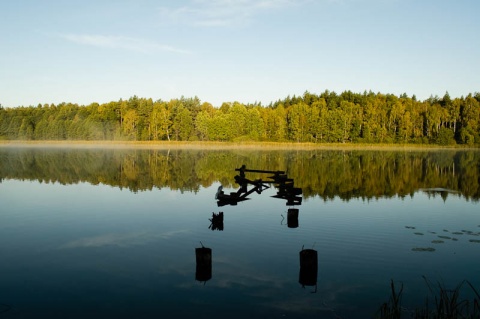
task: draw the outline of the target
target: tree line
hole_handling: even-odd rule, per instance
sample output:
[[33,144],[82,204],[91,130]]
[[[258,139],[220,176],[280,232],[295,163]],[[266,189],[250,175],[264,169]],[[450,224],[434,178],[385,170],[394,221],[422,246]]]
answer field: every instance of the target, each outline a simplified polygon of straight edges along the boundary
[[17,140],[120,140],[147,141],[256,141],[334,143],[413,143],[446,145],[459,144],[471,146],[480,144],[480,93],[470,94],[465,97],[451,98],[447,91],[442,98],[434,97],[419,102],[414,96],[375,93],[371,92],[355,93],[348,91],[338,94],[327,90],[320,94],[305,93],[301,96],[287,97],[263,107],[260,103],[244,104],[238,102],[224,103],[218,108],[207,102],[202,103],[198,97],[174,99],[167,101],[136,97],[102,104],[94,103],[85,106],[71,103],[51,104],[25,107],[7,108],[0,107],[0,139]]
[[[182,149],[170,150],[158,150],[78,148],[0,148],[0,183],[5,179],[32,180],[45,183],[75,184],[81,182],[110,185],[135,192],[166,188],[183,191],[195,192],[219,182],[226,188],[238,189],[239,185],[235,184],[234,177],[238,172],[233,171],[244,164],[249,168],[286,171],[294,180],[295,186],[302,188],[304,198],[320,196],[324,201],[338,197],[344,200],[355,198],[371,199],[383,197],[412,196],[420,190],[429,190],[445,199],[449,196],[461,196],[477,202],[480,198],[480,151],[418,151],[406,152],[384,151],[328,151],[324,150],[296,151],[270,151],[242,150],[241,156],[238,152],[218,150],[212,151]],[[253,179],[266,177],[261,175],[248,175]],[[215,196],[212,192],[212,204]]]

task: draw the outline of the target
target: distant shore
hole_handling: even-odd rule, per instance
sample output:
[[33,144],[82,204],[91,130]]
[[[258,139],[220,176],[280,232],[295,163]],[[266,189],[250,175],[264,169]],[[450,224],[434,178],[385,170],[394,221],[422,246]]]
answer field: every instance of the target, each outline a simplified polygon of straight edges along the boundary
[[370,144],[362,143],[302,143],[280,142],[205,142],[198,141],[192,142],[166,141],[90,141],[70,140],[54,141],[51,140],[45,141],[0,140],[0,147],[27,147],[84,148],[125,148],[148,149],[243,149],[296,150],[344,150],[411,150],[479,150],[480,148],[476,147],[468,147],[460,145],[450,146],[443,146],[423,144],[378,144],[374,143]]

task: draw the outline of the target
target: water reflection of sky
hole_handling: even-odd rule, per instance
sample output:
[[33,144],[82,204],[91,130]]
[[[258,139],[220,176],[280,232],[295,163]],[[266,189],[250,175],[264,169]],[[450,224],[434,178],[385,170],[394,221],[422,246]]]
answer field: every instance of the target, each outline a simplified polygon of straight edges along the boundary
[[[390,279],[403,282],[406,288],[405,301],[414,304],[416,299],[425,297],[426,289],[421,275],[453,285],[466,278],[480,288],[477,275],[479,243],[470,242],[480,230],[479,203],[468,202],[458,196],[449,196],[445,202],[440,196],[430,197],[424,192],[415,193],[413,197],[342,201],[338,199],[326,201],[319,198],[308,198],[299,208],[299,228],[287,228],[285,201],[269,197],[274,191],[269,189],[263,194],[251,194],[252,199],[233,206],[217,207],[214,197],[219,184],[193,193],[162,189],[135,193],[104,185],[77,184],[73,185],[47,184],[5,179],[0,185],[0,246],[4,262],[0,264],[0,303],[12,305],[11,318],[36,317],[41,314],[51,317],[83,317],[94,314],[130,317],[143,313],[146,317],[171,313],[192,317],[202,316],[267,318],[280,316],[299,317],[369,316],[380,304],[388,299]],[[299,265],[298,254],[303,246],[318,250],[318,285],[316,294],[312,294],[313,287],[302,288],[298,281]],[[195,281],[195,247],[200,247],[200,242],[213,250],[212,279],[205,284]],[[224,231],[212,231],[208,229],[211,212],[225,213]],[[446,240],[440,244],[433,244],[431,240],[463,230],[471,233],[456,234],[458,241]],[[435,247],[435,252],[414,252],[414,247]]]

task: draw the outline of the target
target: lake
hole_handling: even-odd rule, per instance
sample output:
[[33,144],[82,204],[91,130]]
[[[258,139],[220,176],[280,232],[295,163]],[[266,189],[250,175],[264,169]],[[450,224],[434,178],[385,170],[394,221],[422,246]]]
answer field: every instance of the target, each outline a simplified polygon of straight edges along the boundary
[[[392,151],[334,150],[266,150],[244,149],[221,150],[78,147],[22,147],[0,146],[0,314],[1,318],[169,318],[373,318],[382,304],[389,300],[391,279],[398,288],[403,284],[402,305],[408,312],[425,305],[425,297],[434,298],[423,276],[436,286],[438,282],[451,290],[465,279],[480,291],[480,203],[480,152],[459,150],[426,151],[416,150]],[[269,183],[275,174],[242,172],[251,182],[260,179],[265,187],[257,188],[251,183],[243,194],[235,180],[242,165],[248,169],[284,171],[290,180],[286,183]],[[303,191],[293,203],[285,196],[278,196],[283,186],[292,184]],[[220,185],[227,198],[230,194],[247,200],[218,200]],[[301,250],[318,253],[313,259],[300,261]],[[463,298],[475,298],[468,284],[461,288]],[[212,214],[223,212],[223,221],[211,224]]]

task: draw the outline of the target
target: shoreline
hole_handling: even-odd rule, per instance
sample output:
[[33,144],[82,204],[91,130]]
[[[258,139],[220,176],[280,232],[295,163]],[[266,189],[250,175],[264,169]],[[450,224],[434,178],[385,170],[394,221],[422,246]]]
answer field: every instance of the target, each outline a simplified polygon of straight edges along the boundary
[[293,150],[392,150],[403,151],[450,150],[466,150],[475,151],[480,150],[480,147],[452,146],[446,146],[422,144],[380,144],[326,143],[321,144],[315,143],[270,142],[205,142],[197,141],[193,142],[187,141],[91,141],[69,140],[56,141],[52,140],[38,141],[0,140],[0,147],[26,147],[39,148],[43,147],[56,148],[96,148],[153,149],[182,149],[217,150],[240,149]]

